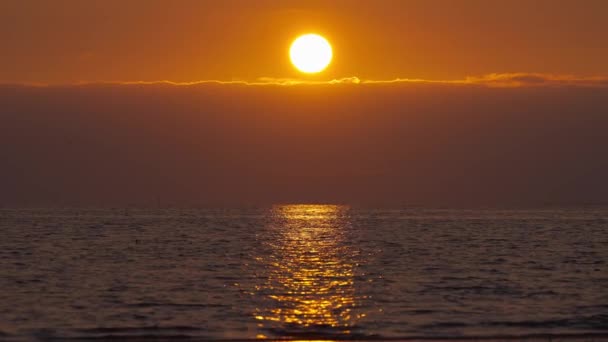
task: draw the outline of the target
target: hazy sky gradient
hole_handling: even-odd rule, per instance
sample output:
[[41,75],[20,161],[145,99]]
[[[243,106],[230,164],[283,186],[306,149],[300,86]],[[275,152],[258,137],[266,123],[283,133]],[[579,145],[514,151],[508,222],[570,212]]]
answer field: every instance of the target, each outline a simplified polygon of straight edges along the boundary
[[606,42],[608,2],[603,0],[502,0],[356,1],[281,1],[117,0],[95,1],[65,0],[5,0],[0,3],[0,81],[58,83],[85,81],[145,81],[168,80],[174,81],[219,80],[255,80],[260,77],[283,78],[301,77],[288,62],[287,51],[290,42],[299,34],[312,31],[325,35],[334,45],[335,59],[330,68],[316,79],[329,79],[355,76],[366,79],[420,78],[431,79],[455,79],[491,73],[528,72],[584,75],[608,75],[608,46]]
[[[159,198],[163,205],[193,206],[286,203],[340,203],[370,205],[516,205],[608,203],[608,47],[606,43],[608,0],[566,0],[290,1],[115,0],[97,1],[63,0],[3,0],[0,7],[0,206],[83,206],[156,205]],[[288,46],[296,36],[313,31],[326,36],[334,46],[334,61],[325,73],[303,77],[289,64]]]
[[158,85],[96,85],[61,87],[0,86],[0,161],[0,206],[70,205],[116,206],[129,204],[155,206],[159,197],[164,205],[188,206],[287,203],[340,203],[370,205],[521,205],[605,203],[608,198],[608,159],[604,157],[608,147],[608,87],[539,85],[510,88],[490,88],[478,85],[397,83],[368,85],[260,86],[205,84],[190,86]]

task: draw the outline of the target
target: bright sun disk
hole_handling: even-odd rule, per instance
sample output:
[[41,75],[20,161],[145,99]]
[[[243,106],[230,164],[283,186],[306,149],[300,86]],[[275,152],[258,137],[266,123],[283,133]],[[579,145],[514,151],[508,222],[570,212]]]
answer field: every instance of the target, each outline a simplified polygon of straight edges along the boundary
[[293,42],[290,48],[290,56],[292,64],[301,72],[310,73],[317,73],[325,69],[331,61],[333,55],[331,46],[327,40],[321,36],[316,34],[307,34],[299,37]]

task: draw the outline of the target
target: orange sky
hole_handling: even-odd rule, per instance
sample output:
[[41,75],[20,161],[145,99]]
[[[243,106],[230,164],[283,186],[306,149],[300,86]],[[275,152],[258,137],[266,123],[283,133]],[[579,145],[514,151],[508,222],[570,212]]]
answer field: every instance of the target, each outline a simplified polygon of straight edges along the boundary
[[334,61],[327,71],[312,78],[329,79],[356,76],[362,79],[382,80],[398,78],[455,79],[491,73],[528,72],[587,76],[608,75],[608,45],[605,40],[608,29],[608,0],[539,0],[487,1],[483,0],[377,1],[280,1],[118,0],[96,1],[64,0],[46,1],[24,0],[5,0],[0,3],[0,82],[68,83],[82,81],[143,81],[256,80],[261,77],[278,78],[302,78],[289,63],[287,52],[290,41],[299,34],[314,31],[326,36],[334,46]]

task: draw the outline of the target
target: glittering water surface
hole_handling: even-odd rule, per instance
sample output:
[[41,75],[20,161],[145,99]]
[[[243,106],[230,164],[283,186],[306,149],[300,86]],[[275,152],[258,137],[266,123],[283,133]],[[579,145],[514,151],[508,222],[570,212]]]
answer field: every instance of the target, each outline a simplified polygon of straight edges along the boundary
[[298,338],[363,339],[386,338],[608,333],[608,208],[532,210],[430,210],[426,209],[372,210],[326,205],[286,205],[266,208],[217,210],[0,210],[0,338],[128,337],[133,336],[223,338]]

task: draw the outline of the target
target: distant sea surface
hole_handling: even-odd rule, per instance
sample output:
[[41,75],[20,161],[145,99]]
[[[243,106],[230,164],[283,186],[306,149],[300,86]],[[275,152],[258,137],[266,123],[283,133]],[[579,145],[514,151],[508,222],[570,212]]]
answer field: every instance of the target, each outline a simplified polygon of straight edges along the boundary
[[601,336],[608,333],[608,208],[521,210],[448,210],[432,209],[373,210],[327,205],[283,205],[263,208],[200,210],[70,209],[0,210],[0,339],[32,339],[158,337],[218,339],[290,338],[299,339],[387,339],[408,338],[558,336]]

